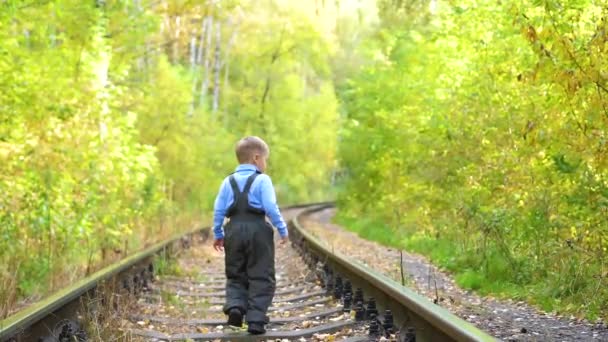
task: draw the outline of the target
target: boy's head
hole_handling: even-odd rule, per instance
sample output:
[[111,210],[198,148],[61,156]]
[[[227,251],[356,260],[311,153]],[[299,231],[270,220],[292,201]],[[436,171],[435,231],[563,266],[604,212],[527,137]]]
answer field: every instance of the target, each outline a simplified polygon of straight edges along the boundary
[[262,139],[256,136],[248,136],[238,141],[235,148],[237,159],[240,164],[253,164],[262,172],[266,170],[267,159],[269,155],[269,147]]

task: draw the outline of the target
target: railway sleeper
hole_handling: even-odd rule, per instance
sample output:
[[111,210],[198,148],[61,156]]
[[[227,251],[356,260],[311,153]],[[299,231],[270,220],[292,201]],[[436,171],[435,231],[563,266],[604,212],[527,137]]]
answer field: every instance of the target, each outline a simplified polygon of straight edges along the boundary
[[[129,318],[134,321],[144,321],[152,323],[159,323],[165,325],[176,325],[199,326],[213,326],[224,325],[227,320],[223,318],[219,319],[179,319],[167,317],[163,317],[144,315],[136,315]],[[271,317],[268,324],[277,325],[315,319],[335,316],[343,313],[342,308],[338,307],[333,308],[293,317]]]
[[[384,276],[357,262],[353,262],[344,256],[333,253],[333,248],[328,247],[300,227],[296,219],[290,222],[290,237],[295,250],[308,263],[317,262],[314,266],[319,282],[324,288],[327,294],[342,302],[345,310],[354,303],[355,321],[361,322],[368,321],[368,338],[374,340],[384,336],[393,336],[400,341],[491,341],[495,340],[466,322],[461,320],[416,294]],[[357,289],[353,295],[352,291],[354,285]],[[384,312],[384,316],[380,317],[378,312]],[[359,341],[358,337],[352,341]],[[312,213],[315,209],[307,212]]]
[[[215,285],[215,283],[196,282],[184,281],[168,281],[164,279],[161,279],[156,282],[156,287],[160,288],[164,290],[187,290],[191,291],[196,292],[200,290],[207,290],[205,292],[201,291],[201,293],[209,293],[207,291],[221,292],[225,292],[225,282],[220,285]],[[305,285],[310,285],[310,282],[302,280],[297,280],[290,282],[278,282],[276,286],[279,289],[283,288],[290,289],[306,286]],[[281,294],[278,292],[277,290],[277,294]]]
[[[211,263],[204,272],[197,271],[195,277],[155,277],[155,270],[149,258],[140,262],[107,281],[107,290],[97,285],[86,293],[89,302],[83,304],[83,298],[71,298],[72,304],[63,307],[38,323],[38,327],[47,332],[32,336],[42,336],[47,339],[15,339],[15,342],[30,341],[86,341],[87,337],[76,321],[75,315],[84,304],[88,315],[103,321],[103,315],[113,311],[103,308],[112,308],[131,324],[128,330],[131,336],[149,341],[211,341],[307,340],[314,335],[317,340],[324,340],[323,335],[334,333],[350,342],[379,340],[384,337],[401,342],[450,341],[454,340],[469,341],[473,339],[462,338],[456,339],[433,324],[415,306],[426,306],[421,300],[408,303],[392,283],[363,269],[328,250],[298,226],[297,219],[290,222],[291,248],[280,250],[285,256],[280,260],[289,260],[277,266],[277,292],[269,312],[271,316],[266,334],[258,336],[223,328],[226,322],[223,312],[225,277],[223,271]],[[155,251],[165,256],[179,256],[180,252],[209,237],[209,229],[156,247]],[[142,310],[138,315],[130,311],[131,305],[136,305]],[[71,318],[66,319],[65,311],[70,311]],[[209,264],[209,259],[200,259],[205,264]]]
[[[313,265],[315,269],[321,271],[317,273],[319,282],[324,287],[325,293],[332,296],[334,300],[338,300],[342,305],[343,312],[349,312],[354,311],[354,320],[357,322],[365,322],[368,329],[368,333],[367,337],[354,337],[345,340],[348,341],[372,341],[380,339],[382,337],[388,338],[394,336],[401,341],[416,342],[416,330],[409,324],[409,317],[406,318],[399,330],[395,329],[394,315],[389,307],[382,304],[382,308],[387,307],[382,318],[379,314],[378,304],[374,297],[370,297],[365,301],[365,293],[361,287],[357,287],[355,292],[353,293],[352,283],[350,279],[346,279],[339,273],[333,270],[329,263],[322,264],[319,257],[309,257],[308,260],[315,260],[317,264]],[[305,246],[301,246],[300,252],[303,254],[312,253]],[[374,293],[376,292],[370,291],[367,293]]]
[[[289,297],[278,297],[274,298],[273,302],[276,303],[295,302],[317,297],[324,296],[326,291],[320,290]],[[208,296],[202,296],[195,294],[181,294],[178,292],[171,294],[175,297],[182,297],[179,299],[188,298],[206,298],[198,302],[213,305],[220,305],[224,304],[225,300],[220,298],[225,296],[215,296],[212,298],[207,299]],[[154,303],[162,302],[163,297],[155,294],[145,293],[139,297],[149,302]]]
[[286,339],[293,340],[310,337],[316,334],[334,333],[343,329],[355,326],[357,323],[351,320],[347,320],[320,325],[315,327],[297,330],[290,330],[268,331],[263,335],[257,336],[253,336],[244,332],[221,332],[199,333],[183,333],[170,335],[155,331],[147,330],[133,330],[132,334],[152,339],[155,341],[181,341],[185,340],[198,341],[255,341],[278,340]]

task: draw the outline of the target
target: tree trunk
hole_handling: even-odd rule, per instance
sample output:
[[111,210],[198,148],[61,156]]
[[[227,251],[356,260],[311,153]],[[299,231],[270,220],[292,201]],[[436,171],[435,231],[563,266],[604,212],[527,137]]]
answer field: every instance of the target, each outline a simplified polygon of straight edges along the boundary
[[179,57],[179,41],[180,33],[181,21],[181,17],[177,16],[175,20],[176,24],[174,40],[172,46],[172,61],[175,65],[178,61]]
[[[235,41],[238,33],[238,29],[240,24],[240,19],[236,23],[232,32],[229,40],[225,49],[224,56],[224,62],[222,63],[224,67],[224,97],[229,89],[229,76],[230,58],[229,60],[231,48]],[[223,119],[223,123],[226,128],[228,124],[228,116],[224,115]],[[228,26],[231,26],[232,21],[231,18],[228,18]]]
[[[260,108],[259,119],[262,124],[262,127],[267,127],[263,124],[265,120],[265,111],[266,103],[270,94],[271,84],[271,78],[273,69],[273,65],[280,57],[284,53],[291,51],[295,46],[293,46],[285,51],[282,51],[283,41],[285,30],[283,26],[276,49],[272,54],[265,83],[264,90],[260,102]],[[266,132],[264,128],[262,129],[264,136]]]
[[188,113],[188,117],[192,117],[195,108],[196,96],[195,96],[197,88],[198,78],[197,65],[201,65],[204,46],[204,39],[206,35],[207,27],[208,17],[205,17],[202,21],[201,25],[200,34],[200,38],[199,42],[198,49],[196,49],[196,38],[192,36],[191,45],[192,50],[191,53],[191,69],[193,73],[194,77],[192,83],[192,96],[191,105]]
[[215,58],[215,67],[214,74],[215,72],[214,91],[212,111],[214,114],[218,109],[219,105],[220,85],[220,76],[221,62],[220,57],[221,35],[221,28],[219,20],[216,24],[216,35]]
[[209,68],[210,70],[210,60],[211,56],[210,52],[211,48],[211,42],[213,27],[213,18],[209,16],[207,27],[205,48],[204,53],[204,62],[203,69],[204,76],[201,85],[199,103],[200,107],[204,105],[206,101],[206,96],[208,92],[210,75]]
[[196,60],[196,37],[194,36],[191,37],[190,46],[190,63],[192,70],[195,66]]
[[201,33],[200,38],[199,47],[196,58],[196,64],[201,65],[202,63],[202,59],[204,48],[204,43],[206,35],[206,33],[208,29],[208,24],[209,16],[206,16],[203,20],[201,26]]

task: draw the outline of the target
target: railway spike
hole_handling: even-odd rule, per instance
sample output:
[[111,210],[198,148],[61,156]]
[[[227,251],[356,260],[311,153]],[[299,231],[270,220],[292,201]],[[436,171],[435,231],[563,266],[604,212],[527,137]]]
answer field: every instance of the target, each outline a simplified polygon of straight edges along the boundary
[[369,319],[374,319],[371,317],[377,317],[378,313],[377,307],[376,306],[376,302],[374,298],[370,296],[366,310],[368,320]]
[[379,337],[380,333],[380,331],[377,319],[375,314],[372,314],[369,329],[369,333],[368,335],[373,338],[375,338]]
[[130,287],[129,280],[126,278],[125,277],[122,281],[122,288],[128,292],[130,291]]
[[413,327],[409,327],[408,326],[407,331],[404,335],[404,342],[416,342],[416,336],[415,331]]
[[142,288],[144,291],[148,291],[149,289],[148,277],[146,269],[142,269],[140,273],[140,276],[142,280]]
[[343,297],[343,312],[347,313],[351,313],[350,312],[352,308],[352,294],[348,293],[345,293]]
[[382,325],[384,329],[385,333],[385,335],[387,338],[392,334],[394,333],[394,323],[393,316],[391,310],[387,309],[384,314],[384,320]]
[[182,249],[188,249],[192,246],[190,237],[188,236],[181,238],[182,244]]
[[332,273],[331,272],[326,274],[326,280],[325,285],[326,293],[329,295],[333,293],[334,285],[334,281]]
[[132,280],[133,286],[133,292],[131,293],[135,294],[139,293],[139,292],[141,288],[140,278],[136,273],[133,277],[133,282]]
[[55,338],[55,341],[64,342],[78,341],[76,342],[86,341],[87,339],[86,333],[81,328],[78,323],[70,320],[61,320],[56,326],[53,334]]
[[334,287],[334,291],[333,295],[335,299],[340,299],[342,298],[343,290],[343,286],[342,279],[339,275],[337,276],[336,277]]
[[331,270],[327,264],[319,264],[320,270],[321,279],[321,283],[322,287],[327,288],[328,282],[329,284],[329,279],[331,276]]
[[352,297],[353,292],[352,291],[352,285],[350,281],[351,280],[345,280],[343,288],[343,293],[346,294],[350,294]]
[[321,285],[323,288],[325,284],[325,274],[321,263],[316,263],[314,268],[314,272],[315,278]]
[[85,330],[81,329],[80,328],[74,336],[74,339],[79,342],[85,342],[89,340]]
[[356,304],[355,309],[355,320],[359,322],[365,320],[366,314],[365,308],[362,301],[358,301]]
[[355,302],[353,303],[364,302],[364,298],[363,291],[361,288],[357,288],[355,292],[353,300]]

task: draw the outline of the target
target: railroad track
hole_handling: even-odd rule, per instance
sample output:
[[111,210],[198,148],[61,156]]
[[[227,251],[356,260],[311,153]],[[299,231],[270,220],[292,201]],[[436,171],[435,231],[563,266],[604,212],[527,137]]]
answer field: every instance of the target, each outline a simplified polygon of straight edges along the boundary
[[[298,216],[326,208],[331,204],[314,204],[284,208],[283,213],[290,222],[291,246],[277,247],[277,291],[269,313],[270,319],[266,334],[254,337],[241,330],[236,330],[226,327],[226,318],[221,309],[224,299],[223,256],[211,250],[207,231],[193,232],[157,245],[64,291],[43,303],[0,323],[0,341],[75,341],[98,340],[133,341],[248,341],[265,340],[314,341],[373,341],[382,340],[405,341],[495,341],[492,337],[389,279],[340,254],[333,253],[330,249],[300,226]],[[153,257],[160,252],[171,252],[179,255],[176,275],[154,274]],[[91,334],[102,325],[118,330],[108,334]]]

